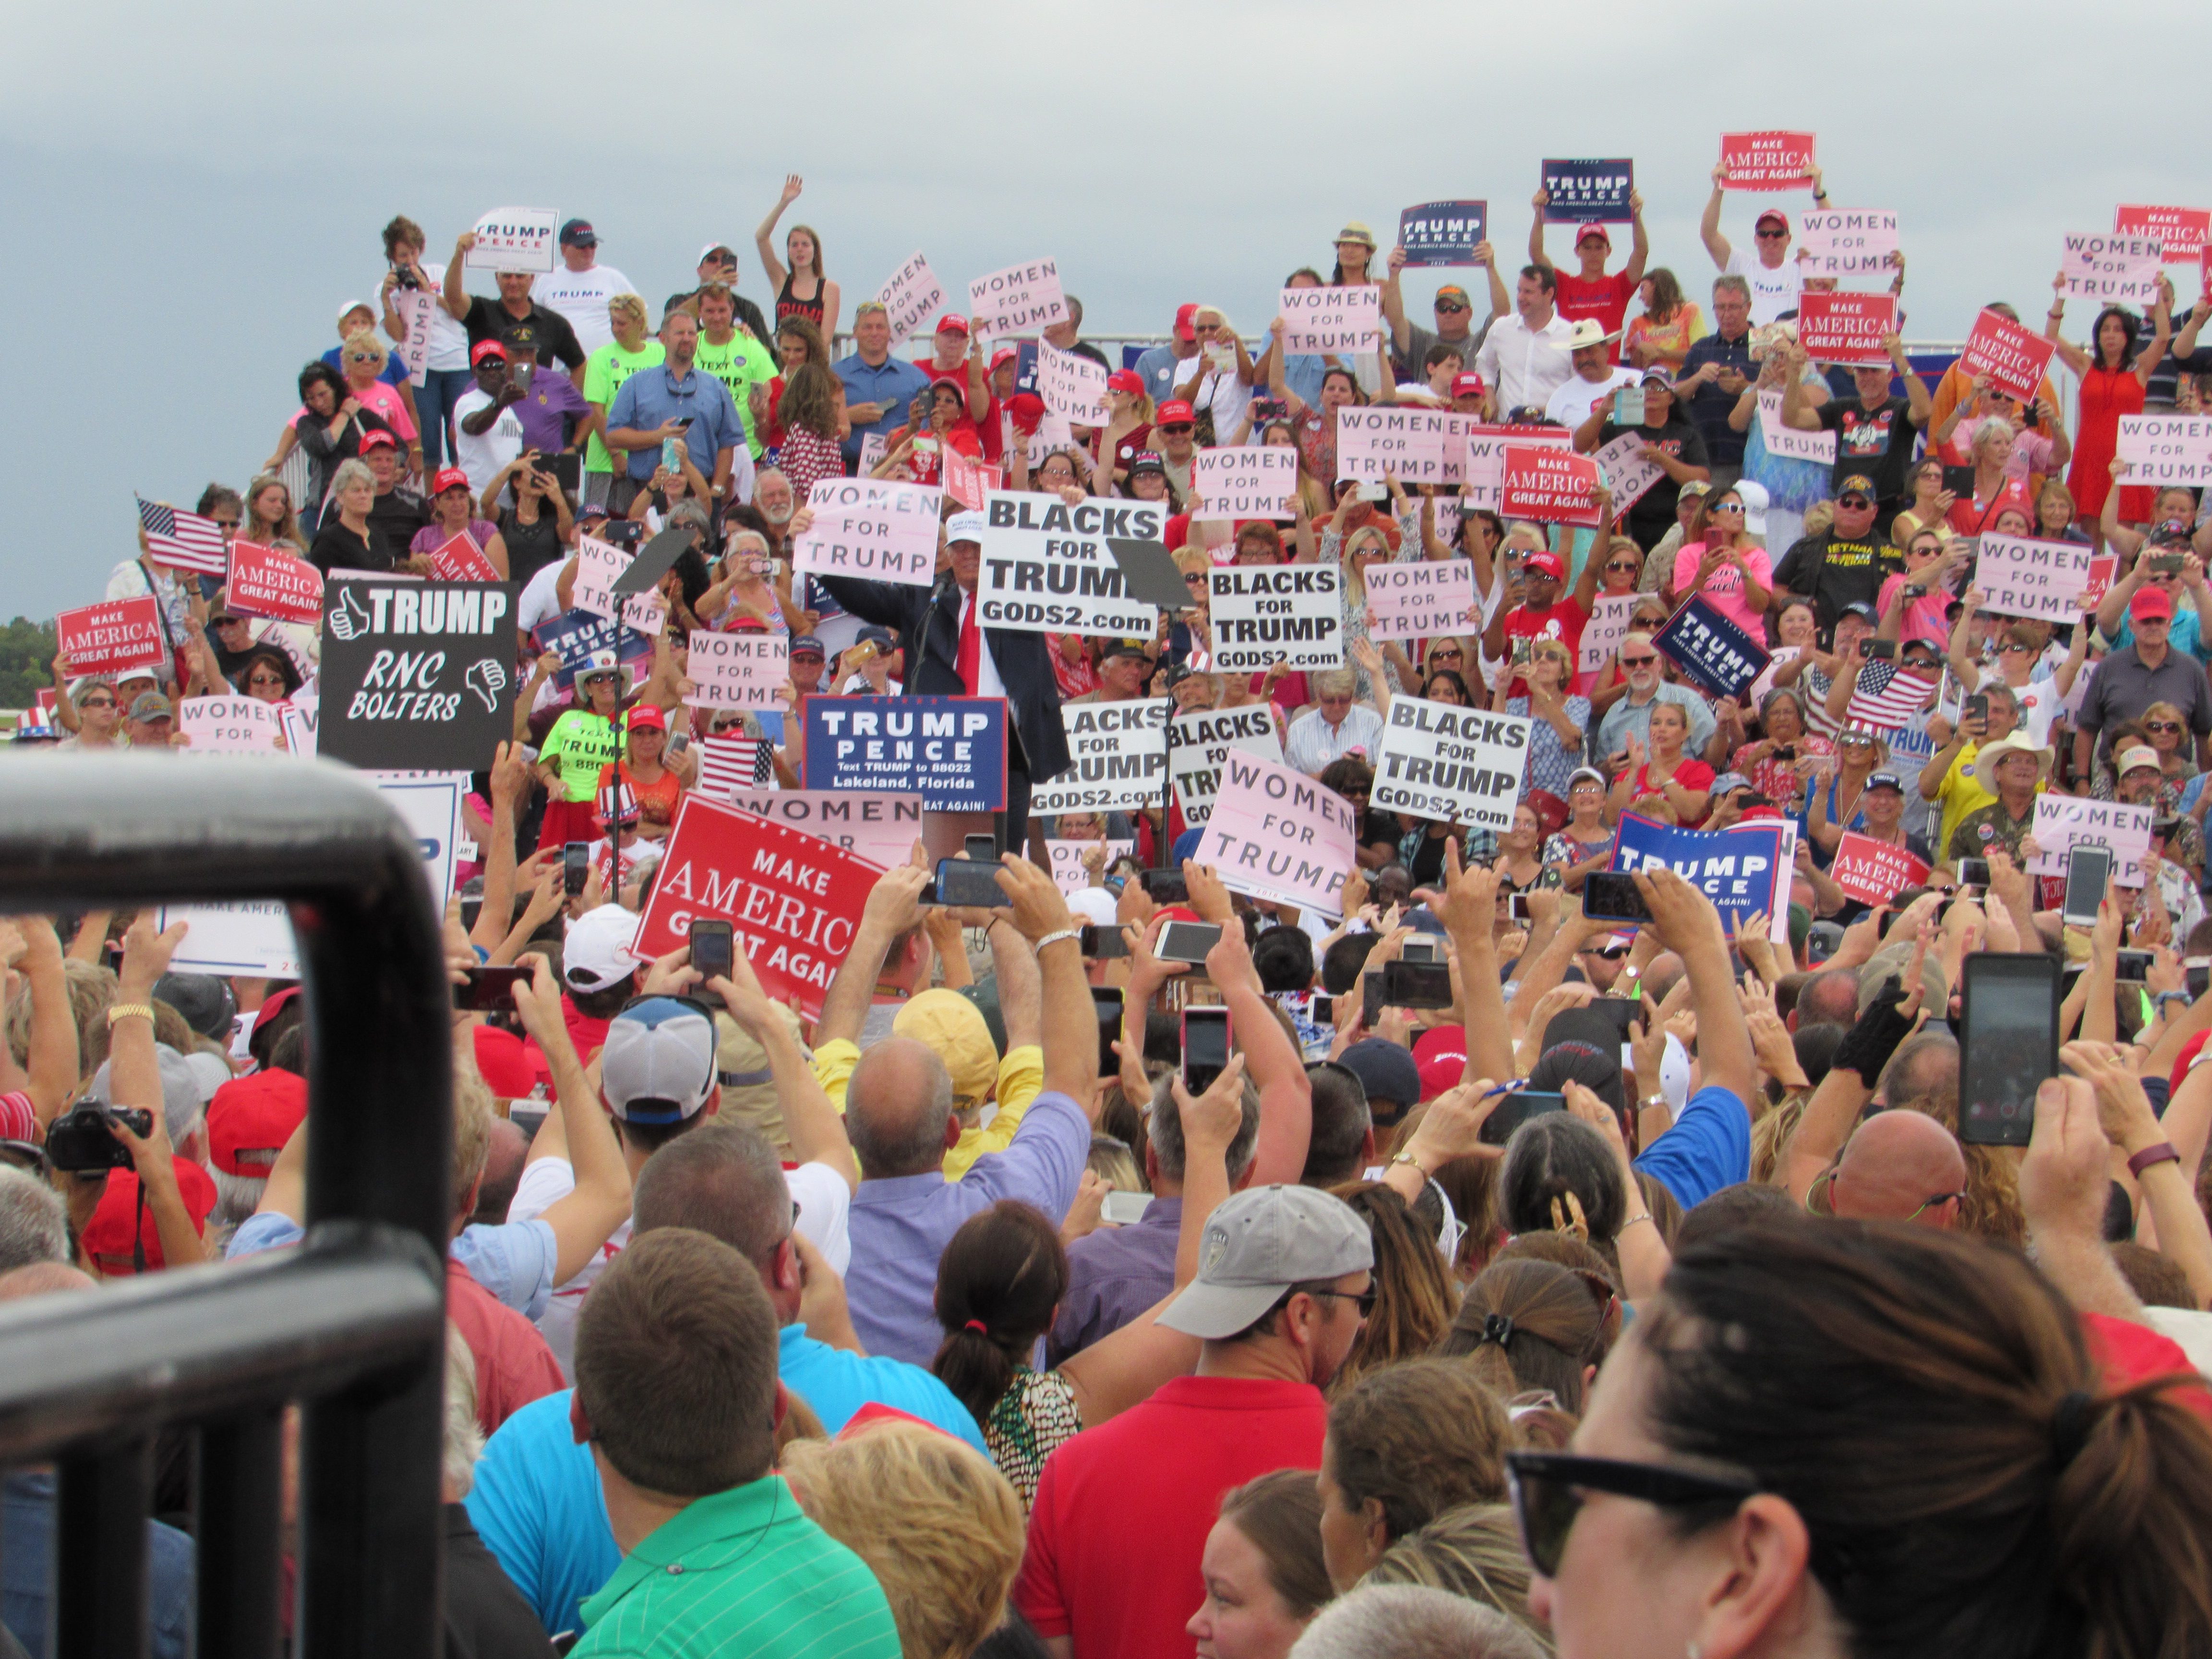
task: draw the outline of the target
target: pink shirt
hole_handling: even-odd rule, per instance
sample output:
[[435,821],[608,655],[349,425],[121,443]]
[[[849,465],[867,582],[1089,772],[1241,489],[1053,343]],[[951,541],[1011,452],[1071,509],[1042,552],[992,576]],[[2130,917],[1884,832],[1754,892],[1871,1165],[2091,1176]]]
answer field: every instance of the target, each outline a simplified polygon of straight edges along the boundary
[[[1923,641],[1934,645],[1939,653],[1947,651],[1951,630],[1945,614],[1954,596],[1938,585],[1923,596],[1909,602],[1904,612],[1899,632],[1899,641]],[[1893,597],[1905,585],[1926,579],[1900,572],[1886,579],[1880,591],[1877,609],[1885,615]]]
[[[1764,625],[1760,613],[1751,610],[1746,598],[1744,577],[1747,569],[1760,586],[1771,592],[1771,565],[1766,550],[1754,546],[1743,549],[1743,569],[1732,562],[1721,565],[1708,576],[1698,593],[1733,622],[1756,638],[1764,638]],[[1674,593],[1677,602],[1688,596],[1688,586],[1694,578],[1707,544],[1703,542],[1681,545],[1662,586]]]
[[349,387],[350,394],[365,406],[377,413],[400,438],[403,445],[415,442],[419,437],[419,431],[415,422],[409,415],[398,389],[389,383],[376,381],[365,387]]

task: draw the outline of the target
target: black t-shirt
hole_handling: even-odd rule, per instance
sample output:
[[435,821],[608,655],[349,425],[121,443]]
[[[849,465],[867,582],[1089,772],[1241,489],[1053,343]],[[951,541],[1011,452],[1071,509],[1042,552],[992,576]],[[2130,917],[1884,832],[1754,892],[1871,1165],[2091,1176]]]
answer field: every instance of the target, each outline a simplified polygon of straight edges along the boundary
[[1822,630],[1830,629],[1844,606],[1855,604],[1877,605],[1882,580],[1903,568],[1902,556],[1893,545],[1870,533],[1863,538],[1847,538],[1832,531],[1801,539],[1792,546],[1772,573],[1775,589],[1812,597]]
[[1817,411],[1822,428],[1838,434],[1838,455],[1832,476],[1837,482],[1856,472],[1870,477],[1881,502],[1894,507],[1905,494],[1905,477],[1920,428],[1912,420],[1907,398],[1893,396],[1871,410],[1855,399],[1830,401]]
[[571,325],[562,314],[534,303],[527,318],[514,318],[498,299],[474,295],[462,320],[471,349],[487,338],[503,341],[507,330],[526,323],[535,330],[538,361],[542,363],[556,361],[569,370],[582,368],[586,358]]
[[[308,561],[327,577],[334,568],[382,573],[392,570],[396,561],[395,544],[384,536],[372,519],[366,538],[354,534],[333,511],[323,522],[307,554]],[[398,544],[398,556],[404,556],[404,543]]]
[[385,544],[404,550],[416,533],[431,522],[427,503],[410,489],[397,485],[391,490],[378,495],[368,517],[372,539],[380,536]]
[[[1645,443],[1691,466],[1710,466],[1709,453],[1703,435],[1672,409],[1663,427],[1625,427],[1607,419],[1601,427],[1597,443],[1601,448],[1632,431]],[[1628,534],[1647,551],[1662,538],[1674,523],[1681,485],[1664,475],[1621,518]]]
[[526,584],[548,564],[566,553],[559,537],[557,516],[549,508],[542,507],[536,521],[525,524],[512,507],[502,511],[498,520],[501,536],[507,553],[510,580]]

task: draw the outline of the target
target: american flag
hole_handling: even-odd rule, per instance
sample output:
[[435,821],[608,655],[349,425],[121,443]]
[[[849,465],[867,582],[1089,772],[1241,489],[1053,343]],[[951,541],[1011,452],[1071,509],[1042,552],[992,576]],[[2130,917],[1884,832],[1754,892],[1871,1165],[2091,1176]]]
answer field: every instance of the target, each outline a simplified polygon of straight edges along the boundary
[[721,799],[731,799],[738,789],[758,787],[768,783],[773,773],[768,742],[735,733],[703,738],[701,742],[701,763],[697,787],[700,793]]
[[1937,677],[1908,673],[1887,662],[1871,662],[1863,666],[1845,714],[1844,726],[1887,733],[1903,728],[1921,710],[1938,686]]
[[157,562],[169,566],[219,576],[228,574],[227,551],[221,528],[213,519],[137,497],[137,508],[150,549]]

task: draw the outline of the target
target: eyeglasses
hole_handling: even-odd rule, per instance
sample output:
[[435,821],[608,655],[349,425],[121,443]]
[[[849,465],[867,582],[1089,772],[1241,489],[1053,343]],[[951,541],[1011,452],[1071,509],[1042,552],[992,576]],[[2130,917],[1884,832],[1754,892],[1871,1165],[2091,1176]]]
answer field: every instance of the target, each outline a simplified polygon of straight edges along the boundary
[[1672,1509],[1714,1508],[1717,1521],[1759,1490],[1753,1483],[1693,1474],[1653,1464],[1578,1456],[1563,1453],[1514,1451],[1506,1454],[1509,1492],[1527,1555],[1537,1572],[1547,1577],[1556,1577],[1571,1530],[1589,1492],[1604,1492]]
[[1314,1297],[1351,1301],[1355,1304],[1362,1319],[1370,1317],[1377,1300],[1377,1291],[1371,1288],[1365,1291],[1356,1293],[1342,1292],[1331,1290],[1316,1290],[1307,1292]]
[[1910,1221],[1917,1218],[1927,1210],[1955,1201],[1963,1202],[1969,1195],[1965,1190],[1932,1195],[1924,1200],[1906,1219]]
[[284,683],[282,677],[273,673],[259,673],[250,676],[247,681],[248,686],[270,686],[281,688]]
[[2179,733],[2184,730],[2184,726],[2179,722],[2165,721],[2145,721],[2146,731],[2156,733]]
[[1161,425],[1158,429],[1165,434],[1188,434],[1195,428],[1194,423],[1187,422]]

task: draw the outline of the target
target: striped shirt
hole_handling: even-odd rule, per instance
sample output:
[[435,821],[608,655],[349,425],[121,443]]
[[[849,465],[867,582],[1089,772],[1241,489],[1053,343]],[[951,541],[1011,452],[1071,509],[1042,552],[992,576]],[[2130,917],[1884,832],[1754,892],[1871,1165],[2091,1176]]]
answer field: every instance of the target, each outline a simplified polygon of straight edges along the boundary
[[582,1604],[586,1632],[572,1652],[580,1659],[605,1656],[681,1655],[691,1659],[901,1659],[899,1637],[882,1589],[860,1558],[821,1529],[801,1509],[781,1477],[773,1475],[696,1499],[632,1549],[606,1587]]

